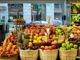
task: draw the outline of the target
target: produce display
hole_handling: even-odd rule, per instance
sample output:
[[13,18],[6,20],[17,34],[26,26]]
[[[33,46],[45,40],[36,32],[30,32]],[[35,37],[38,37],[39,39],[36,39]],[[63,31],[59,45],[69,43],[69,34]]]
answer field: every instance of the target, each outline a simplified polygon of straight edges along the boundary
[[[78,48],[78,47],[79,46],[75,45],[80,39],[80,26],[74,26],[76,25],[70,26],[58,26],[56,27],[53,25],[48,26],[44,25],[38,25],[35,24],[31,25],[27,27],[26,28],[19,31],[14,32],[9,34],[9,36],[7,36],[3,43],[3,44],[0,48],[0,56],[2,57],[6,57],[4,56],[9,57],[16,55],[18,55],[20,51],[20,54],[22,54],[22,51],[25,55],[24,51],[25,52],[28,54],[30,53],[31,54],[32,54],[31,51],[34,51],[32,52],[40,50],[40,52],[44,53],[43,55],[45,54],[46,56],[45,52],[47,52],[47,50],[49,54],[49,52],[51,53],[50,51],[56,51],[55,55],[57,58],[58,50],[65,51],[72,51]],[[30,56],[32,55],[28,55]],[[54,56],[53,54],[52,56]],[[29,50],[29,53],[28,52]]]
[[[19,32],[18,37],[19,38],[18,41],[20,43],[20,46],[22,46],[22,49],[33,49],[34,50],[34,49],[38,49],[43,46],[45,47],[53,47],[54,48],[55,47],[56,48],[56,46],[58,46],[58,43],[61,43],[65,41],[65,36],[64,33],[63,33],[61,28],[56,28],[55,26],[52,25],[53,26],[48,27],[44,25],[32,25],[29,27],[26,28],[23,30],[23,32],[21,32],[21,34]],[[53,42],[54,44],[52,44]],[[55,46],[53,47],[53,46]],[[58,39],[59,38],[59,39]],[[22,42],[21,41],[22,41]]]
[[16,45],[12,45],[14,44],[10,42],[11,43],[9,43],[5,46],[1,46],[0,49],[0,57],[9,57],[13,56],[18,55],[19,51],[18,47]]
[[45,49],[45,46],[52,46],[51,43],[54,42],[58,44],[62,44],[63,43],[67,40],[72,41],[74,41],[73,44],[76,40],[76,44],[78,40],[79,42],[80,37],[79,34],[80,36],[79,31],[80,30],[79,26],[68,26],[70,27],[64,26],[58,27],[52,26],[54,25],[47,27],[49,26],[41,25],[32,25],[30,26],[25,28],[24,30],[20,31],[20,33],[18,35],[18,40],[17,38],[18,42],[19,44],[20,42],[20,48],[22,45],[22,49],[34,49],[32,50],[38,49],[42,46],[44,46]]
[[66,43],[62,43],[62,47],[61,45],[59,52],[60,54],[59,57],[60,55],[60,60],[76,60],[77,54],[77,50],[78,46],[74,44],[69,42],[69,41],[64,42]]
[[73,42],[74,43],[79,43],[80,41],[80,26],[73,26],[70,34],[69,40]]
[[4,41],[2,46],[0,46],[0,57],[9,57],[14,56],[19,54],[19,50],[17,46],[17,45],[14,44],[15,40],[16,39],[14,35],[12,35],[12,34],[8,36]]
[[40,48],[43,50],[49,50],[58,49],[59,47],[57,41],[52,41],[54,42],[49,43],[51,42],[47,42],[45,46],[43,44]]

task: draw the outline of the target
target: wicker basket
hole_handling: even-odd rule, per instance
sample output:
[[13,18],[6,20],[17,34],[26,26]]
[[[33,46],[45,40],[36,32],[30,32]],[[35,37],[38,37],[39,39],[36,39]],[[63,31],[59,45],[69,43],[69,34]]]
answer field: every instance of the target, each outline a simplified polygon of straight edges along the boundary
[[58,51],[57,49],[53,50],[40,50],[40,59],[43,60],[56,60],[57,59]]
[[21,60],[37,60],[38,54],[38,50],[20,50],[20,56]]
[[77,53],[77,49],[73,50],[69,50],[61,51],[60,49],[60,60],[76,60]]
[[0,60],[18,60],[18,55],[14,55],[16,56],[8,57],[0,57]]

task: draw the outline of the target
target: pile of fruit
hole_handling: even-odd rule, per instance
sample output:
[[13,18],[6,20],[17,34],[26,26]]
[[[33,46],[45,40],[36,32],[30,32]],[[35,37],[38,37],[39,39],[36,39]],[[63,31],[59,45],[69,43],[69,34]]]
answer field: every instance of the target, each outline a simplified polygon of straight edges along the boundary
[[9,36],[7,36],[2,45],[1,47],[0,45],[0,57],[9,57],[14,56],[19,54],[19,50],[16,44],[16,40],[17,40],[16,36],[12,33],[10,33]]
[[62,43],[62,47],[60,47],[60,50],[73,50],[78,48],[77,45],[74,44],[69,42],[70,41],[66,41],[68,42]]
[[[55,26],[50,26],[49,28],[46,26],[45,25],[32,25],[23,30],[21,33],[21,34],[18,34],[18,35],[21,35],[18,37],[19,38],[19,41],[18,41],[20,43],[20,45],[22,45],[23,48],[22,49],[27,48],[27,49],[38,49],[43,44],[45,44],[46,45],[48,43],[49,44],[49,42],[51,43],[51,41],[54,41],[55,39],[54,38],[55,38],[56,31],[55,31],[56,30]],[[22,42],[20,42],[21,40]],[[52,40],[50,41],[50,40]],[[48,41],[49,41],[49,42]]]
[[[37,49],[40,48],[41,46],[44,46],[45,47],[45,46],[52,46],[52,45],[50,45],[52,41],[53,42],[53,41],[56,41],[57,42],[57,44],[61,44],[64,43],[64,42],[69,39],[70,34],[72,34],[74,32],[75,29],[73,28],[73,26],[69,26],[68,28],[67,26],[59,26],[59,27],[56,27],[54,25],[50,25],[49,27],[44,25],[36,25],[35,24],[28,27],[26,27],[26,29],[23,30],[21,36],[17,38],[21,38],[20,41],[22,41],[22,43],[21,44],[23,48],[26,47],[27,49]],[[23,43],[23,41],[25,42]],[[78,29],[77,30],[79,31]],[[79,33],[78,34],[79,35]],[[23,46],[25,46],[23,47]],[[79,37],[79,36],[78,36]],[[21,38],[22,37],[22,38]]]
[[14,44],[10,42],[6,44],[5,45],[0,47],[0,57],[9,57],[13,56],[18,55],[19,51],[18,47],[16,45],[12,45]]
[[57,41],[53,41],[49,40],[46,42],[42,42],[40,49],[45,50],[49,50],[58,49],[59,48],[58,43]]
[[8,41],[13,42],[11,43],[16,44],[17,39],[16,35],[12,32],[8,35],[10,36],[7,36]]
[[72,30],[71,31],[70,37],[70,41],[74,41],[72,42],[76,43],[80,41],[80,26],[73,26]]
[[63,43],[65,40],[65,34],[63,29],[61,28],[63,27],[56,27],[56,36],[58,43]]
[[[5,40],[3,43],[3,44],[0,48],[0,57],[10,57],[18,54],[19,53],[19,49],[17,48],[19,47],[24,50],[27,50],[25,49],[30,50],[35,50],[40,49],[44,51],[47,50],[45,51],[49,50],[49,51],[58,49],[60,47],[60,51],[61,50],[71,50],[71,51],[75,49],[77,49],[77,45],[75,45],[72,43],[71,43],[68,41],[66,41],[70,39],[69,38],[73,40],[75,39],[78,40],[80,39],[80,27],[72,26],[73,27],[68,26],[70,27],[63,27],[65,26],[61,27],[56,27],[52,25],[48,27],[49,26],[41,25],[32,25],[28,27],[27,27],[23,30],[19,31],[19,33],[15,33],[17,34],[13,33],[9,34],[9,35]],[[61,48],[60,46],[61,44],[62,44]],[[17,46],[18,44],[18,47]]]
[[[79,30],[80,28],[72,26],[73,27],[63,27],[65,26],[55,27],[54,25],[48,26],[50,27],[43,25],[37,25],[33,24],[33,25],[27,27],[23,30],[20,32],[18,32],[20,33],[16,35],[19,37],[16,38],[15,34],[10,34],[9,39],[8,37],[8,41],[12,42],[14,44],[13,42],[16,42],[16,40],[19,40],[17,41],[19,43],[19,47],[21,47],[23,49],[32,49],[33,50],[41,48],[42,49],[47,49],[45,48],[53,49],[57,49],[58,48],[58,44],[62,44],[63,43],[70,38],[69,37],[71,38],[69,39],[74,38],[79,39],[80,38],[79,34],[80,36]],[[73,35],[76,35],[76,37],[73,37]],[[77,37],[79,38],[76,38]]]

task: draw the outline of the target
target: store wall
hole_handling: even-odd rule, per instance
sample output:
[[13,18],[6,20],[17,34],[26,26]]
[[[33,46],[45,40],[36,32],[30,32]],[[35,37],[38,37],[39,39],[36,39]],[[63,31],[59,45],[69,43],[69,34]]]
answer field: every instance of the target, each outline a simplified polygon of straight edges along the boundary
[[50,17],[50,24],[53,24],[54,16],[54,3],[46,3],[46,20],[48,21]]
[[25,23],[30,23],[31,21],[31,3],[23,3],[23,19],[27,22]]

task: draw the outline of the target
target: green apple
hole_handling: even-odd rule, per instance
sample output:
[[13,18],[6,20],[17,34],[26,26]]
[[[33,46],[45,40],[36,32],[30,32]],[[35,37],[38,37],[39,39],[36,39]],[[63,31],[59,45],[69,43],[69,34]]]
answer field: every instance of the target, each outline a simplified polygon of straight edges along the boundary
[[66,48],[60,47],[60,50],[66,50]]
[[64,43],[63,42],[62,47],[66,47],[66,44]]
[[70,45],[68,44],[67,43],[66,49],[69,50],[71,49]]
[[73,48],[73,44],[71,43],[70,42],[70,47]]
[[76,50],[78,46],[76,45],[74,45],[74,47]]
[[69,44],[69,41],[66,41],[66,44]]
[[71,48],[71,50],[74,50],[76,48]]

